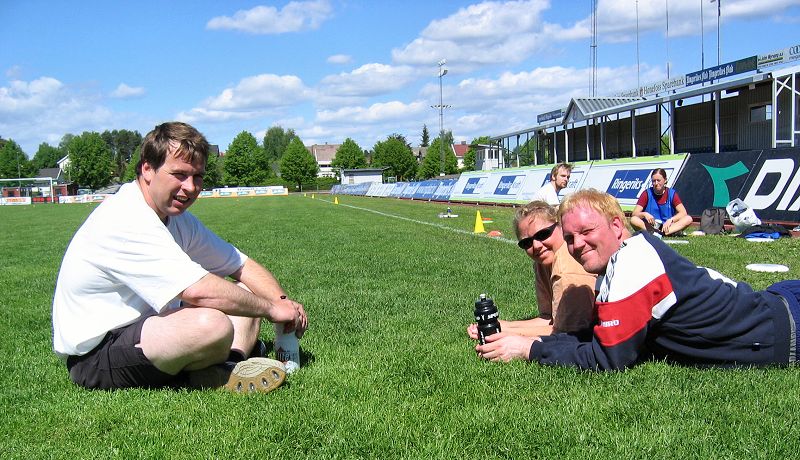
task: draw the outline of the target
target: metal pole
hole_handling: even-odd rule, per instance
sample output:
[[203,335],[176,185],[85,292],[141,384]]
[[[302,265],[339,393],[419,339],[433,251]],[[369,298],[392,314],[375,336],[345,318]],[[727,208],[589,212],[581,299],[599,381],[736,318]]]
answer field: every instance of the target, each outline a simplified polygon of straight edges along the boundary
[[445,176],[445,165],[444,142],[443,117],[443,87],[442,78],[447,73],[447,69],[442,69],[447,60],[443,59],[438,62],[439,69],[440,99],[439,110],[440,132],[440,143],[439,147],[440,151],[440,175]]

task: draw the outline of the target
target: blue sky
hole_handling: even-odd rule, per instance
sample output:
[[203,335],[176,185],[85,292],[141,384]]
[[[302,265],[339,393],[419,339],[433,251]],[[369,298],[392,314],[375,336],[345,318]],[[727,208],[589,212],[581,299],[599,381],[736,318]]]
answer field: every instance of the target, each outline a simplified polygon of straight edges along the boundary
[[[423,123],[435,137],[439,128],[439,87],[437,61],[447,59],[448,74],[443,78],[444,124],[459,142],[483,135],[497,135],[536,125],[536,115],[567,106],[571,97],[589,96],[591,79],[590,46],[590,0],[470,1],[367,0],[251,1],[81,1],[3,0],[0,11],[0,137],[16,141],[31,158],[42,141],[56,146],[64,134],[111,129],[135,129],[144,134],[162,121],[181,120],[193,124],[224,151],[237,133],[248,131],[261,141],[267,128],[277,125],[295,130],[305,144],[340,143],[348,136],[367,149],[393,132],[405,135],[412,145],[419,145]],[[706,68],[717,63],[717,4],[707,0],[598,0],[597,30],[598,95],[607,95],[666,78],[668,60],[671,76],[701,69],[701,24]],[[721,0],[720,46],[722,63],[800,44],[800,0]],[[637,8],[639,62],[637,71]]]

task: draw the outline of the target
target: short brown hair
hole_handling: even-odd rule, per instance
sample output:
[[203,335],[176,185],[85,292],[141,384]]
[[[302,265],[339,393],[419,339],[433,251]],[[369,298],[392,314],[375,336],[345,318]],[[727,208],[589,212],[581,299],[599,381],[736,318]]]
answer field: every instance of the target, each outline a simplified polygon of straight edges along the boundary
[[535,200],[517,209],[514,218],[513,223],[514,231],[518,240],[520,237],[520,232],[519,227],[521,222],[528,217],[539,217],[553,223],[557,222],[557,208],[543,201]]
[[566,213],[580,206],[584,206],[594,210],[606,218],[608,222],[612,221],[614,217],[618,217],[625,223],[625,215],[620,206],[616,198],[609,194],[590,188],[579,190],[569,195],[562,201],[558,210],[558,220],[560,223]]
[[137,177],[141,175],[143,163],[149,163],[156,171],[164,164],[167,154],[173,154],[180,158],[193,164],[201,162],[205,165],[207,161],[209,149],[209,144],[205,137],[196,129],[190,125],[182,122],[167,122],[157,126],[145,136],[140,148],[140,159],[136,166]]

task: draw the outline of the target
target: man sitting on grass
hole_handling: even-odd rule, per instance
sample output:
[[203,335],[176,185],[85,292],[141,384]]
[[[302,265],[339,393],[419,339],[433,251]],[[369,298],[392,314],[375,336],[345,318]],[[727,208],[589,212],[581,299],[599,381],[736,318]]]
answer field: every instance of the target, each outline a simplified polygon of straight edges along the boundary
[[600,275],[595,304],[597,319],[592,336],[587,337],[565,334],[528,338],[498,333],[487,337],[487,344],[475,347],[480,356],[492,360],[509,360],[508,356],[524,358],[542,363],[598,370],[623,369],[648,359],[657,359],[686,364],[706,366],[752,366],[795,364],[800,316],[800,280],[777,282],[764,291],[754,291],[746,283],[735,282],[712,270],[696,266],[647,232],[631,235],[625,225],[625,217],[614,196],[594,190],[581,190],[567,197],[558,210],[569,252],[588,272]]
[[57,281],[53,305],[54,351],[65,361],[72,381],[89,389],[178,386],[205,387],[223,386],[233,391],[269,391],[279,386],[286,376],[281,362],[261,357],[246,357],[265,354],[263,344],[258,339],[262,317],[302,336],[308,324],[303,306],[289,298],[270,272],[213,233],[187,211],[201,193],[209,146],[204,136],[188,124],[173,122],[158,126],[143,139],[136,180],[122,186],[118,192],[99,205],[73,237],[64,257]]

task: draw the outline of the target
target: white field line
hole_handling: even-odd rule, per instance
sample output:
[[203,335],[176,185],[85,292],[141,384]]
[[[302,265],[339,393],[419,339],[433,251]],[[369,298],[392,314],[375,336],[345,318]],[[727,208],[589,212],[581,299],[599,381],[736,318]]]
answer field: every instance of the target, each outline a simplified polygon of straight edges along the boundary
[[[422,221],[401,216],[387,213],[367,208],[346,204],[340,204],[337,206],[343,206],[376,214],[383,216],[402,220],[418,224],[426,225],[446,230],[457,233],[469,235],[484,238],[488,238],[516,245],[518,241],[500,237],[489,237],[485,234],[471,232],[460,229],[450,227],[440,224]],[[328,203],[333,204],[333,201],[324,200],[320,200]]]

